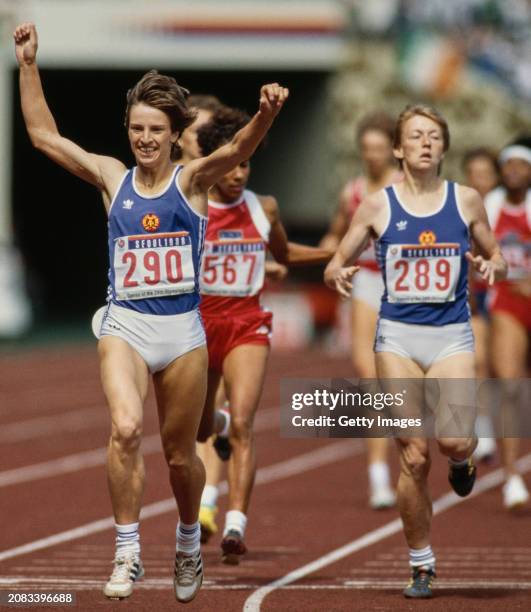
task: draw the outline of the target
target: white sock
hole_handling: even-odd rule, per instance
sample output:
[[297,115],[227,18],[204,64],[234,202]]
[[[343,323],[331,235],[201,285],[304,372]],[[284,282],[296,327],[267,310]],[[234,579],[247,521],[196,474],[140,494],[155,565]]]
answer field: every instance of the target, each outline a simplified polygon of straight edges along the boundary
[[475,431],[477,436],[483,438],[494,438],[494,432],[492,420],[490,416],[486,415],[478,415],[476,418]]
[[385,462],[380,461],[369,464],[368,469],[369,481],[371,489],[390,488],[390,474],[388,465]]
[[199,522],[189,525],[183,523],[179,520],[176,530],[176,551],[190,555],[194,554],[200,550],[200,526]]
[[463,467],[467,465],[469,460],[468,458],[467,458],[463,460],[458,460],[450,457],[448,461],[450,465],[458,467]]
[[217,500],[219,493],[217,486],[206,484],[203,490],[201,498],[201,506],[205,506],[214,507],[216,506]]
[[218,434],[219,436],[224,437],[228,437],[229,435],[231,419],[230,413],[228,410],[224,409],[220,409],[217,411],[225,417],[225,423],[222,429]]
[[116,544],[116,552],[133,552],[140,553],[139,523],[136,522],[131,524],[115,524],[116,536],[115,542]]
[[409,563],[411,567],[419,567],[421,566],[428,567],[434,570],[435,566],[435,557],[432,550],[430,544],[428,546],[422,549],[409,549]]
[[244,536],[247,523],[247,519],[246,515],[241,512],[237,510],[231,510],[226,513],[225,527],[223,533],[224,537],[228,532],[230,530],[235,530],[239,532],[243,536]]

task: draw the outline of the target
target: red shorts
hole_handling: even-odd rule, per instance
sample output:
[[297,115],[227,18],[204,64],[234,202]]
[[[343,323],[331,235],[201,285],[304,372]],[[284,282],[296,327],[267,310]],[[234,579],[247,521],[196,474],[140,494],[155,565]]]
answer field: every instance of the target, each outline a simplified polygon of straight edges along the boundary
[[221,373],[224,360],[231,350],[240,345],[249,344],[269,345],[272,328],[272,312],[258,310],[242,314],[227,317],[219,316],[211,317],[202,315],[206,335],[209,358],[209,369],[217,371]]
[[511,289],[510,284],[500,284],[493,287],[492,292],[489,296],[489,309],[490,313],[505,312],[511,315],[521,323],[527,330],[531,330],[531,298],[514,293]]

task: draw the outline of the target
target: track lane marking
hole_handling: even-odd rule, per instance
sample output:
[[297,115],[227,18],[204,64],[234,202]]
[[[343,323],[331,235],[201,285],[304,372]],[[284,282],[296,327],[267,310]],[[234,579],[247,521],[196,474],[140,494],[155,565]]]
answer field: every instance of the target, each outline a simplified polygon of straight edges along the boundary
[[[248,597],[244,604],[243,612],[259,612],[262,602],[269,594],[342,559],[398,533],[402,530],[402,523],[400,517],[346,544],[299,568],[290,572],[284,576],[261,587]],[[504,471],[502,467],[477,480],[471,494],[465,498],[459,497],[453,492],[444,494],[433,503],[433,516],[437,515],[450,508],[477,496],[483,492],[491,489],[502,483],[504,479]],[[521,473],[525,473],[531,469],[531,453],[519,459],[515,464]]]
[[[257,470],[256,479],[256,485],[268,484],[292,476],[360,454],[364,451],[364,446],[361,440],[348,439],[341,442],[331,444],[323,447]],[[9,559],[98,533],[114,527],[114,517],[110,516],[99,520],[9,549],[0,552],[0,562]],[[171,497],[148,505],[143,508],[141,514],[141,520],[158,516],[168,512],[174,512],[176,508],[175,498]],[[228,491],[228,481],[223,481],[219,486],[220,495],[225,495]]]

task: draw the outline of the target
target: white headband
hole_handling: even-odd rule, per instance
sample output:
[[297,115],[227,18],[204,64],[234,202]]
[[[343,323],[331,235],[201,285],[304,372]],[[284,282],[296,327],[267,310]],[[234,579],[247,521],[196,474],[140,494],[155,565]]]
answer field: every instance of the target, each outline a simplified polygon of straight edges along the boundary
[[501,151],[500,155],[498,160],[500,164],[504,164],[506,162],[510,159],[520,159],[526,161],[531,165],[531,149],[525,146],[519,145],[513,145],[507,147]]

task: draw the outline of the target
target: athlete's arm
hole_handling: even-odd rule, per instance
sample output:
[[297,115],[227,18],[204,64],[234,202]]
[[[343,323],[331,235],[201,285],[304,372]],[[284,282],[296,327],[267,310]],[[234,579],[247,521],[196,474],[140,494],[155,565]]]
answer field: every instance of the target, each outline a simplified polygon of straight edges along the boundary
[[36,59],[38,44],[37,32],[34,24],[26,23],[16,27],[14,34],[16,57],[20,67],[19,77],[22,112],[28,133],[33,145],[58,164],[77,176],[105,191],[111,198],[126,167],[114,158],[90,154],[73,142],[61,136],[53,116],[47,104],[43,91]]
[[476,190],[458,184],[458,194],[466,220],[469,225],[471,236],[480,253],[475,255],[467,251],[466,256],[468,260],[485,280],[490,284],[507,277],[507,265],[503,257],[499,246],[489,225],[487,214],[480,195]]
[[208,156],[191,161],[182,169],[180,181],[181,188],[190,202],[198,211],[202,211],[206,206],[206,191],[228,172],[242,162],[250,158],[268,131],[277,115],[280,111],[289,94],[289,90],[276,83],[262,86],[260,93],[259,109],[250,122],[235,134],[232,141],[222,146]]
[[258,196],[271,227],[270,230],[268,247],[275,260],[279,263],[290,266],[319,264],[328,262],[332,255],[332,251],[320,248],[312,247],[288,241],[286,232],[280,218],[279,208],[275,198],[270,196]]
[[385,201],[381,191],[364,198],[353,217],[349,229],[339,245],[337,251],[325,270],[324,276],[325,282],[329,287],[336,290],[345,297],[349,297],[352,287],[351,281],[354,274],[359,270],[359,266],[350,266],[346,265],[349,260],[355,261],[366,247],[371,237],[377,236],[384,225],[383,220]]
[[350,184],[347,184],[341,192],[338,206],[331,221],[327,232],[322,238],[319,244],[320,247],[333,250],[336,250],[341,240],[347,232],[349,225],[349,203],[351,195],[351,189]]

